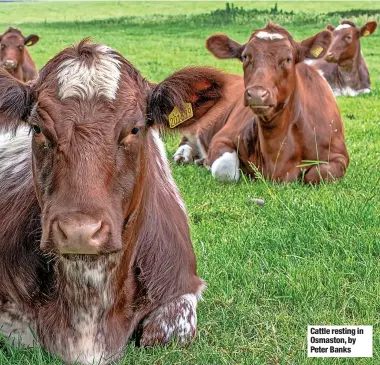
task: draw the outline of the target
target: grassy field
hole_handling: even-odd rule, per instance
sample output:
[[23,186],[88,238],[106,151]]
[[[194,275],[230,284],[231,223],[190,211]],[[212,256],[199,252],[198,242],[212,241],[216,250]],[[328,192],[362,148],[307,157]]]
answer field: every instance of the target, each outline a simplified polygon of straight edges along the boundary
[[[185,200],[190,217],[193,241],[198,260],[199,275],[206,280],[208,287],[199,309],[199,331],[196,341],[187,349],[172,345],[164,348],[140,349],[128,344],[122,364],[263,364],[380,364],[380,202],[380,31],[362,41],[362,48],[371,73],[372,94],[353,98],[341,97],[338,101],[345,124],[347,145],[352,160],[344,180],[318,187],[242,180],[238,184],[226,185],[214,181],[207,170],[193,166],[173,166],[173,173]],[[17,24],[25,34],[38,33],[42,40],[30,50],[39,68],[51,57],[68,45],[88,36],[99,42],[104,42],[121,52],[151,81],[159,81],[179,68],[189,65],[212,65],[231,72],[241,73],[240,62],[215,60],[205,49],[204,40],[212,33],[225,32],[239,41],[247,40],[252,30],[261,27],[270,19],[285,25],[298,41],[317,32],[328,23],[336,24],[346,16],[361,25],[368,20],[380,18],[380,2],[315,2],[301,3],[279,2],[278,9],[286,12],[271,14],[263,11],[273,8],[274,3],[238,3],[251,12],[240,12],[233,17],[223,13],[203,14],[225,7],[224,3],[48,3],[0,4],[1,26]],[[374,325],[374,359],[307,359],[307,324],[356,325]],[[0,352],[0,364],[61,364],[58,360],[39,349],[22,351],[9,349],[7,353]],[[175,152],[178,136],[167,136],[168,156]],[[249,202],[249,198],[264,198],[265,204],[262,208]],[[29,9],[23,19],[19,18],[20,8]]]

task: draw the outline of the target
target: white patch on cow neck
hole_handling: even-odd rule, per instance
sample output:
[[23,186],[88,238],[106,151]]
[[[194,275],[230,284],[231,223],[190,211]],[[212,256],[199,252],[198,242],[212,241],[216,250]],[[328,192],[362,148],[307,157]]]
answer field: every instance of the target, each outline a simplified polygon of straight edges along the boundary
[[116,54],[111,49],[103,45],[97,46],[97,56],[93,61],[91,65],[88,65],[81,60],[73,58],[65,61],[59,66],[57,76],[59,87],[59,96],[62,100],[73,96],[84,100],[96,97],[104,97],[110,100],[114,100],[117,94],[119,83],[121,62]]
[[269,33],[264,31],[260,31],[254,36],[257,38],[267,40],[277,40],[284,39],[284,36],[280,34],[276,33]]
[[175,194],[175,198],[177,202],[186,215],[186,209],[183,200],[177,187],[172,176],[164,145],[161,139],[157,130],[151,128],[151,134],[153,138],[153,141],[156,147],[158,152],[156,161],[161,173],[165,183],[161,188],[167,190],[167,191]]
[[[16,135],[12,135],[11,133],[4,133],[0,134],[0,185],[3,183],[7,184],[6,179],[10,179],[13,175],[17,175],[27,170],[29,174],[31,171],[29,168],[31,157],[31,137],[29,133],[29,128],[26,127],[18,129]],[[26,188],[20,185],[25,182],[29,183],[29,179],[20,179],[20,183],[18,186],[22,189]]]
[[335,29],[337,31],[341,30],[342,29],[350,28],[352,26],[348,24],[342,24],[338,25]]
[[305,59],[304,62],[306,64],[311,66],[315,64],[316,62],[316,60],[309,59]]
[[239,164],[239,160],[236,152],[235,151],[231,152],[225,152],[222,156],[215,160],[211,167],[212,176],[218,180],[225,182],[229,182],[238,181],[240,177]]

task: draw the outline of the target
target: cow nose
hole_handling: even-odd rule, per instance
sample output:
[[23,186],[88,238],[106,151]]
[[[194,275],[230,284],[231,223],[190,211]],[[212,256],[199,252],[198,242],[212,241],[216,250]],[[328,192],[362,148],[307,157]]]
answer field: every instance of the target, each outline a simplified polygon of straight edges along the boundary
[[109,240],[110,231],[110,227],[104,222],[87,218],[86,219],[80,218],[81,219],[69,218],[64,219],[60,218],[53,222],[52,229],[53,238],[58,247],[60,253],[83,254],[98,254],[103,245]]
[[250,87],[252,88],[247,88],[245,92],[245,102],[246,106],[264,106],[268,103],[270,96],[270,94],[268,90],[264,88],[260,87]]
[[328,52],[326,56],[325,57],[326,60],[329,61],[334,60],[334,58],[335,58],[333,53],[332,52]]
[[8,68],[12,68],[16,67],[16,62],[13,60],[11,60],[7,59],[9,60],[5,60],[3,64],[4,66],[4,67]]

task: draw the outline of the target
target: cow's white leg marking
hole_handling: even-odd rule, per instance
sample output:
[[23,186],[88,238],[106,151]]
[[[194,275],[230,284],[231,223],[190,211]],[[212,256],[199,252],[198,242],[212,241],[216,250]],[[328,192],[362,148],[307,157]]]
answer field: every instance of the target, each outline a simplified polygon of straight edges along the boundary
[[239,165],[239,161],[236,151],[232,152],[225,152],[222,156],[215,160],[211,167],[211,172],[213,177],[221,181],[228,182],[238,181],[240,177]]
[[189,163],[193,161],[193,150],[191,146],[186,144],[185,145],[181,145],[177,150],[175,154],[173,155],[173,159],[175,163],[185,163],[185,164]]
[[142,336],[139,343],[143,346],[152,346],[156,344],[162,344],[167,343],[174,339],[182,343],[184,343],[191,340],[196,335],[197,321],[196,308],[199,297],[197,294],[185,294],[155,309],[143,322]]

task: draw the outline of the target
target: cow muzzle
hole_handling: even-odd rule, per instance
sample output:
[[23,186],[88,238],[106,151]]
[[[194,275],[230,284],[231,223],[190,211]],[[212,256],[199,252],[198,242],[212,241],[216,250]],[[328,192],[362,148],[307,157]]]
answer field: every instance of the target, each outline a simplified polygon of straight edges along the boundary
[[338,58],[335,53],[332,52],[328,52],[325,57],[325,60],[330,63],[336,63],[338,60]]
[[17,62],[13,60],[9,59],[7,60],[5,60],[2,64],[2,66],[6,69],[15,69],[17,66]]
[[274,107],[271,101],[271,94],[269,90],[262,87],[250,87],[246,88],[244,96],[244,105],[249,107],[257,114],[265,114]]
[[60,254],[88,254],[93,255],[121,250],[121,242],[116,243],[112,241],[111,225],[104,221],[100,220],[81,214],[72,214],[67,216],[60,216],[53,220],[51,226],[51,238],[55,246],[58,250]]

